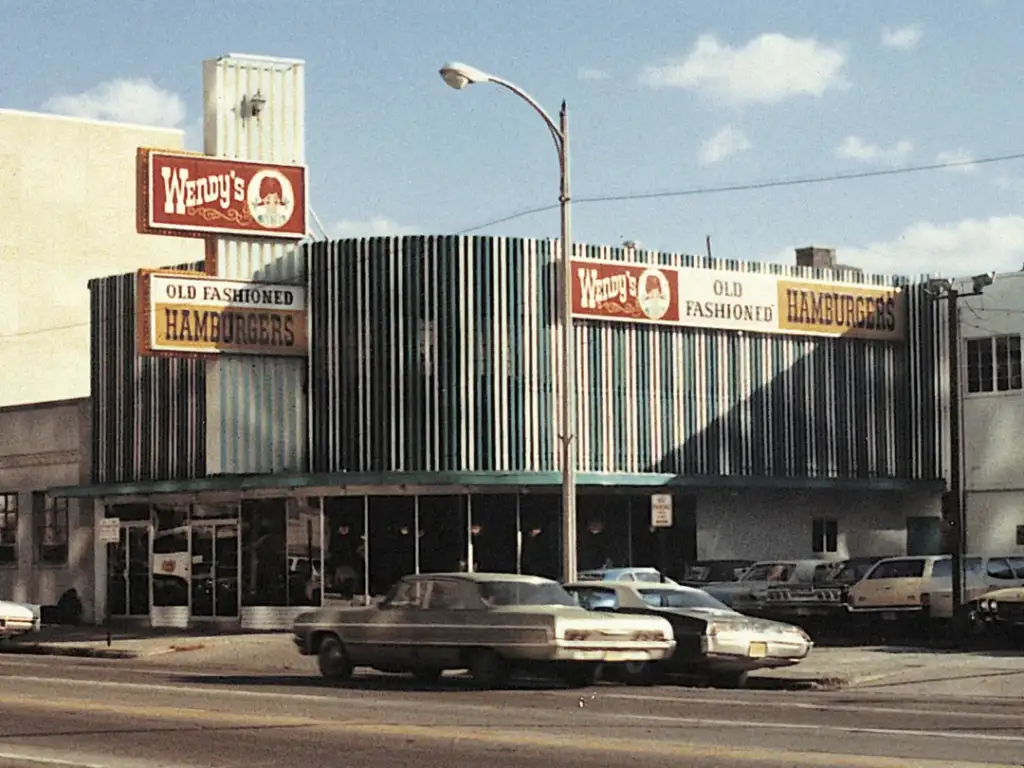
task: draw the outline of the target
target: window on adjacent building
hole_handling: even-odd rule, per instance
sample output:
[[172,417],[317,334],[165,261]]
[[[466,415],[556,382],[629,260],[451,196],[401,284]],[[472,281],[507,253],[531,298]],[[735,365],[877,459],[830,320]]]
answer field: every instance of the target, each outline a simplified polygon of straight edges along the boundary
[[0,565],[7,564],[13,564],[17,562],[18,493],[0,493]]
[[35,492],[33,496],[33,513],[35,520],[35,536],[37,559],[40,564],[61,565],[68,563],[69,525],[68,502],[67,497],[47,498],[43,492]]
[[967,389],[969,393],[1001,392],[1022,390],[1022,373],[1021,338],[1019,334],[1009,334],[985,338],[967,339]]
[[835,519],[815,518],[812,522],[812,552],[817,554],[822,553],[834,553],[838,551],[838,523]]

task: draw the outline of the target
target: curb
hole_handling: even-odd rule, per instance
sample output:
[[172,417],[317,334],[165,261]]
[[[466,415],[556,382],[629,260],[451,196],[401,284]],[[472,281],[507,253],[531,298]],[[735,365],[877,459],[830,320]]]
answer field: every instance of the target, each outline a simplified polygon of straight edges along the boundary
[[12,643],[0,647],[0,654],[13,655],[55,656],[85,658],[114,659],[134,659],[140,655],[135,651],[119,649],[48,645],[35,643],[31,644],[24,644]]

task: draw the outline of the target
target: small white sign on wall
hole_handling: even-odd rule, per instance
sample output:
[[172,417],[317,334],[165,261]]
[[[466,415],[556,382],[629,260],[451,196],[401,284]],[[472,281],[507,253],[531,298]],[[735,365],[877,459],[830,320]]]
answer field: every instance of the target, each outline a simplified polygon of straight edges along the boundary
[[120,518],[103,518],[100,522],[97,532],[97,539],[100,544],[117,544],[120,540]]
[[672,496],[669,494],[655,494],[651,496],[651,527],[671,527],[673,524],[673,515]]

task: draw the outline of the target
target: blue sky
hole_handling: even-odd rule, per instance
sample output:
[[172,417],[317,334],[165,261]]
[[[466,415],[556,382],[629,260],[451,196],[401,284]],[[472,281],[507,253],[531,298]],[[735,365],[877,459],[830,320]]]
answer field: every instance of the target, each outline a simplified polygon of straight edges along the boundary
[[[556,114],[562,98],[568,101],[575,198],[692,189],[890,168],[1024,152],[1019,103],[1024,3],[1005,0],[828,3],[787,1],[483,0],[286,2],[68,2],[0,0],[4,44],[0,50],[0,106],[182,127],[195,136],[201,108],[201,61],[231,52],[298,57],[307,61],[307,145],[312,205],[333,235],[458,232],[557,199],[557,163],[550,138],[537,116],[507,91],[485,84],[457,92],[444,86],[436,71],[447,60],[463,61],[515,82]],[[633,239],[646,248],[701,253],[708,234],[716,256],[789,262],[794,247],[811,244],[837,247],[840,260],[882,272],[967,274],[1020,269],[1024,261],[1024,159],[861,180],[652,200],[576,204],[573,223],[577,240],[610,245]],[[556,209],[479,230],[486,233],[548,237],[559,232]]]

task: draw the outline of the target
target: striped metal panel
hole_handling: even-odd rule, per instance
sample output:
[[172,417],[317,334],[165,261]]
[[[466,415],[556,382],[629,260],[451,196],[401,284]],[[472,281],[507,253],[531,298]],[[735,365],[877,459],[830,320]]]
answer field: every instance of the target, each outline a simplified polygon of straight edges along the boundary
[[[312,468],[316,471],[548,471],[558,469],[557,429],[554,425],[558,338],[556,280],[551,241],[488,237],[405,237],[350,240],[312,245],[310,262],[312,320],[311,395]],[[593,472],[933,479],[943,470],[937,435],[943,413],[939,373],[934,369],[943,347],[936,326],[938,313],[916,284],[908,289],[909,340],[905,344],[578,321],[576,329],[579,400],[579,470]],[[834,271],[578,245],[577,255],[721,270],[766,272],[795,277],[891,285],[892,279]]]
[[[207,458],[210,474],[239,474],[306,470],[308,443],[306,385],[309,364],[303,359],[244,356],[221,356],[207,364],[207,395],[208,399]],[[233,54],[204,63],[204,142],[206,154],[243,160],[301,164],[305,162],[304,62],[297,60]],[[249,280],[306,283],[304,251],[294,244],[267,240],[222,237],[215,241],[218,277]],[[239,119],[239,105],[258,90],[267,101],[258,119]]]
[[[193,479],[205,475],[205,370],[203,361],[195,360],[139,357],[136,353],[136,275],[132,273],[90,280],[91,335],[92,483]],[[204,268],[200,262],[179,267],[196,270]]]

